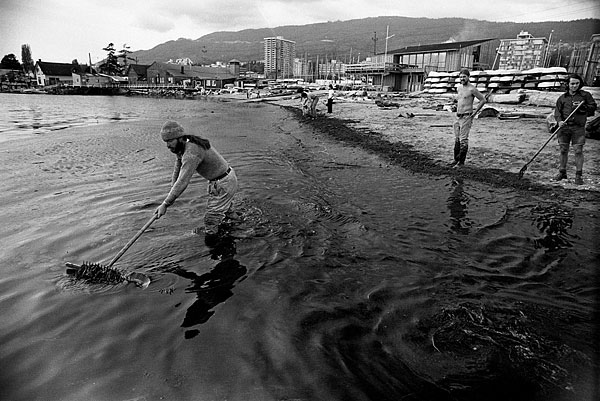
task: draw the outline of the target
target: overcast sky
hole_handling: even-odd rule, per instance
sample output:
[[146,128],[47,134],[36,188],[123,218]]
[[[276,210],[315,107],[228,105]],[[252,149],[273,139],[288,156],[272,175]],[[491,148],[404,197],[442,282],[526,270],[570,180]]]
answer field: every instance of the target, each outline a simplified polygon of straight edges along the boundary
[[170,40],[181,38],[195,39],[216,31],[237,31],[250,28],[266,28],[287,25],[303,25],[312,23],[383,16],[428,17],[428,18],[461,17],[492,21],[529,22],[571,20],[587,18],[600,18],[600,7],[595,0],[366,0],[160,0],[130,1],[126,0],[0,0],[0,58],[12,52],[21,62],[21,44],[29,44],[34,60],[69,62],[75,59],[82,63],[87,63],[89,52],[94,63],[107,55],[102,49],[112,42],[118,51],[125,43],[133,50],[145,50]]

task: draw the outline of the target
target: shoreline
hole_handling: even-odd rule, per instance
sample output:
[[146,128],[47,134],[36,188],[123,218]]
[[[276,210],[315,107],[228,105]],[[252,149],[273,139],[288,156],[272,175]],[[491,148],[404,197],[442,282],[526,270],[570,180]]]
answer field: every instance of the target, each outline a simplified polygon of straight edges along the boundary
[[[600,190],[600,140],[587,138],[584,150],[584,185],[574,185],[574,156],[571,148],[567,167],[568,179],[557,182],[552,179],[558,170],[558,145],[555,136],[532,162],[531,159],[550,136],[544,116],[552,112],[553,108],[546,105],[488,103],[482,110],[493,109],[510,118],[482,117],[482,112],[475,120],[471,131],[469,152],[465,166],[460,169],[452,169],[448,166],[452,158],[454,139],[452,129],[454,115],[449,110],[450,98],[442,96],[389,95],[391,107],[379,107],[372,97],[338,97],[334,99],[333,114],[326,114],[326,92],[316,91],[320,97],[317,120],[302,116],[298,96],[286,94],[281,96],[247,99],[234,96],[214,96],[204,100],[238,104],[267,104],[281,107],[303,124],[307,124],[333,139],[368,150],[413,173],[422,173],[434,176],[448,175],[461,179],[469,179],[498,187],[543,194],[552,193],[589,199],[596,198]],[[24,139],[21,133],[8,133],[0,139],[1,144],[16,139]],[[529,161],[524,174],[520,180],[517,174]],[[53,132],[74,127],[53,127]],[[35,131],[25,137],[34,137],[41,133]]]
[[[242,205],[242,224],[235,251],[241,266],[248,266],[249,278],[219,299],[212,291],[188,291],[219,263],[190,230],[204,185],[201,179],[167,216],[169,220],[159,221],[122,262],[131,268],[153,274],[154,286],[144,292],[130,288],[86,298],[98,301],[87,308],[103,319],[85,319],[78,293],[61,294],[55,287],[66,262],[105,261],[143,224],[167,192],[174,159],[158,135],[169,109],[152,102],[153,112],[138,120],[118,120],[87,126],[76,126],[49,134],[11,142],[0,154],[5,165],[3,176],[7,276],[5,283],[13,295],[5,302],[18,313],[8,327],[16,333],[8,340],[33,343],[15,356],[37,369],[14,368],[13,391],[24,396],[50,388],[54,393],[71,392],[74,384],[94,374],[100,379],[80,392],[94,395],[116,384],[114,377],[101,374],[117,367],[109,351],[132,356],[120,379],[140,384],[148,398],[182,396],[165,384],[171,379],[189,384],[190,394],[207,387],[203,366],[213,361],[214,348],[235,359],[239,349],[258,344],[261,350],[292,344],[288,366],[296,366],[293,352],[299,336],[318,346],[302,356],[318,362],[335,352],[350,361],[354,373],[380,369],[386,379],[408,377],[417,385],[416,394],[425,395],[423,388],[434,387],[460,399],[478,399],[470,391],[496,392],[509,379],[521,379],[509,394],[517,394],[527,383],[537,387],[536,397],[591,393],[593,342],[590,311],[594,286],[586,281],[593,269],[591,245],[598,217],[588,226],[588,201],[596,191],[546,187],[527,176],[516,182],[516,172],[494,167],[503,160],[492,155],[490,166],[482,165],[478,147],[464,170],[451,170],[445,162],[452,137],[446,125],[452,119],[451,112],[427,112],[413,118],[399,117],[397,109],[381,109],[372,103],[334,104],[334,115],[321,115],[315,120],[303,117],[295,99],[260,104],[233,103],[229,106],[176,103],[176,119],[189,128],[213,134],[210,138],[240,172],[242,190],[251,202]],[[507,226],[480,239],[481,228],[503,224],[505,204],[519,208],[529,193],[545,202],[564,199],[573,204],[582,199],[571,233],[575,248],[550,254],[528,242],[539,234],[560,240],[568,233],[537,230],[526,215],[531,206],[510,215]],[[252,372],[242,378],[262,394],[260,375],[273,372],[247,362],[218,365],[208,385],[218,389],[227,387],[227,373]],[[480,180],[488,185],[464,185],[474,200],[457,218],[447,197],[459,193],[451,188],[450,179]],[[516,280],[523,281],[517,291],[539,293],[544,302],[520,303],[513,295],[497,305],[496,288]],[[64,350],[72,350],[73,368],[81,368],[88,357],[96,358],[92,369],[74,377],[50,369],[64,359]],[[208,325],[182,328],[181,318],[199,316],[206,299],[216,315]],[[353,162],[319,177],[324,165],[322,145],[332,149],[330,160]],[[336,185],[334,194],[323,193],[324,178],[339,179],[336,184],[354,184],[364,163],[364,186]],[[318,376],[344,373],[346,368],[314,363]],[[448,189],[448,193],[430,190],[413,199],[410,183]],[[144,349],[159,348],[174,344],[163,357],[138,357]],[[123,391],[106,390],[113,398],[126,399],[142,395],[137,388]],[[381,186],[380,175],[388,170],[398,178],[384,177],[402,193]],[[297,382],[282,383],[282,396],[294,396]],[[47,333],[65,333],[55,347],[48,348]],[[509,123],[531,129],[542,122],[525,120]],[[496,127],[496,119],[480,120],[476,129]],[[197,342],[180,342],[188,329]],[[274,332],[282,334],[272,341],[256,342]],[[478,278],[472,274],[489,266],[491,270]],[[414,134],[433,125],[443,125],[421,135]],[[123,342],[123,336],[131,331],[135,342]],[[40,386],[20,387],[34,378]],[[288,324],[289,331],[280,332],[279,321]],[[523,225],[525,232],[505,237]],[[464,221],[465,232],[451,226]],[[479,282],[486,286],[475,293],[471,291]],[[486,316],[486,322],[472,320],[472,316]],[[147,315],[158,324],[139,321]],[[30,325],[47,329],[31,333]],[[489,215],[477,217],[478,206]],[[74,323],[80,336],[70,335]],[[486,251],[491,254],[490,260],[480,260]],[[478,345],[477,352],[461,343]],[[325,334],[329,340],[322,344],[317,340]],[[272,300],[282,307],[273,312]],[[105,304],[106,294],[116,303]],[[478,333],[493,335],[477,340]],[[91,355],[77,350],[94,349]],[[424,214],[416,217],[411,207]]]
[[[545,118],[523,118],[507,120],[486,117],[476,118],[471,133],[469,154],[465,166],[459,170],[448,167],[452,157],[453,136],[452,127],[453,113],[444,110],[436,111],[425,109],[429,105],[418,105],[415,99],[406,99],[400,107],[383,109],[372,102],[334,102],[332,115],[324,113],[321,107],[317,120],[303,117],[297,99],[282,99],[266,102],[288,110],[298,120],[317,129],[328,137],[348,144],[366,149],[411,172],[439,176],[446,175],[461,179],[468,179],[501,188],[510,188],[521,192],[597,201],[600,190],[600,141],[587,138],[584,150],[584,185],[574,185],[573,150],[570,151],[568,167],[569,179],[557,182],[552,179],[557,171],[558,147],[555,136],[526,169],[523,177],[519,179],[519,172],[551,135],[547,132]],[[527,108],[519,105],[510,106],[517,112]],[[482,109],[499,106],[492,103]],[[546,106],[545,111],[552,110]]]

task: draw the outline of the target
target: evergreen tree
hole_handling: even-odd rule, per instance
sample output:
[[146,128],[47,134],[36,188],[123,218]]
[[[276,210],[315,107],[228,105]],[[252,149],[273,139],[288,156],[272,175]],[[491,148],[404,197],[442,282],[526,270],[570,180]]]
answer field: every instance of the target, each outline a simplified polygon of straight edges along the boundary
[[121,66],[119,65],[117,55],[116,57],[115,52],[114,43],[108,43],[110,44],[102,50],[107,51],[107,57],[105,63],[100,68],[101,71],[109,75],[119,75],[121,72]]
[[127,70],[128,62],[130,61],[134,61],[136,60],[128,55],[132,53],[129,49],[131,48],[125,44],[124,44],[117,57],[117,58],[122,59],[122,71],[126,71]]
[[21,56],[23,69],[25,73],[33,72],[34,70],[34,63],[32,57],[30,46],[27,44],[23,44],[21,48]]

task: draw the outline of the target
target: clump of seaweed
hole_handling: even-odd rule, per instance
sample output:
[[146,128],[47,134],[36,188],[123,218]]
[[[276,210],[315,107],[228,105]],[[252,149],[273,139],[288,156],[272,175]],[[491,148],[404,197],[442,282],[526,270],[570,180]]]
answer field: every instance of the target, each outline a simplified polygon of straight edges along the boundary
[[[444,308],[436,314],[420,322],[418,330],[429,338],[421,338],[427,342],[435,354],[465,358],[469,360],[464,371],[456,371],[446,377],[439,383],[442,387],[453,389],[456,395],[464,393],[465,399],[470,399],[466,394],[477,389],[483,383],[472,383],[471,379],[474,375],[487,382],[487,389],[509,381],[519,382],[519,390],[537,394],[541,392],[574,394],[575,390],[573,383],[578,380],[576,370],[581,367],[590,367],[593,363],[587,355],[559,341],[543,330],[525,310],[526,306],[521,304],[505,307],[464,302],[457,305]],[[412,339],[420,338],[413,333]]]
[[539,248],[544,248],[552,250],[567,247],[571,247],[572,245],[568,238],[572,236],[567,231],[572,228],[573,222],[573,215],[571,211],[565,209],[558,204],[546,205],[539,204],[530,211],[534,217],[533,222],[544,236],[540,238],[534,239],[534,244]]
[[119,269],[111,268],[101,264],[97,263],[84,262],[81,266],[70,265],[66,272],[76,278],[76,279],[83,280],[91,284],[109,284],[114,285],[128,280],[128,275]]

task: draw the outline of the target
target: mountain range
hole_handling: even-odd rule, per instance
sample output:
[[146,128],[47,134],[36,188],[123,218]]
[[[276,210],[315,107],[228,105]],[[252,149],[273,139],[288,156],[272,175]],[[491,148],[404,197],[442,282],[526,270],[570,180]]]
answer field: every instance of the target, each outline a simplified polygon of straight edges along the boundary
[[395,16],[386,16],[302,25],[293,25],[268,28],[216,32],[194,39],[181,38],[160,44],[151,49],[136,51],[130,55],[140,64],[150,64],[155,61],[165,62],[170,59],[189,58],[196,64],[208,64],[218,61],[228,62],[234,58],[242,62],[263,61],[263,38],[281,36],[286,39],[295,41],[297,57],[337,59],[346,62],[361,60],[376,53],[385,53],[386,32],[389,32],[387,43],[388,51],[416,45],[435,44],[451,41],[461,41],[483,39],[513,39],[522,31],[526,31],[536,37],[551,37],[551,44],[588,42],[592,34],[600,32],[600,19],[587,19],[571,21],[553,21],[529,23],[503,22],[496,22],[459,18],[414,18]]

